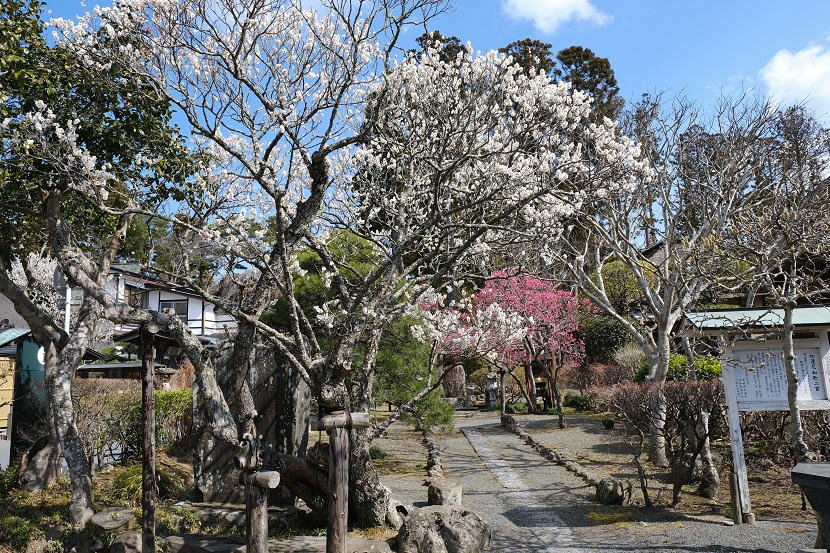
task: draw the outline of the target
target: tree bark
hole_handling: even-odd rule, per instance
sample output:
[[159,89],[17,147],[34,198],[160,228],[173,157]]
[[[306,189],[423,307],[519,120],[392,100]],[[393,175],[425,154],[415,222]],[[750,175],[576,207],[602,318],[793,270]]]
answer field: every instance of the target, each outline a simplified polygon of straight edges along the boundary
[[710,410],[707,409],[701,412],[700,430],[699,435],[703,435],[704,442],[701,451],[701,462],[702,468],[701,481],[698,490],[699,495],[710,499],[717,497],[720,484],[720,480],[718,472],[712,457],[711,447],[709,422],[710,418]]
[[667,410],[666,398],[662,391],[658,390],[652,403],[651,418],[649,426],[649,455],[652,462],[656,465],[662,467],[668,466],[668,460],[666,452],[665,427],[666,422]]
[[559,389],[558,380],[559,373],[561,369],[561,365],[558,364],[553,372],[551,371],[549,362],[543,362],[546,375],[549,381],[550,391],[552,391],[558,414],[558,425],[560,429],[564,429],[566,426],[564,415],[564,408],[561,394]]
[[499,379],[500,399],[499,397],[500,405],[500,414],[502,417],[506,415],[506,407],[505,380],[505,375],[506,369],[499,370]]
[[391,498],[389,491],[380,481],[368,451],[371,441],[371,429],[352,429],[349,434],[350,446],[349,493],[350,515],[350,523],[365,528],[384,525],[386,521],[387,507]]
[[[666,452],[665,427],[667,406],[665,395],[659,391],[652,407],[651,423],[649,429],[649,457],[655,465],[663,467],[669,466]],[[650,368],[648,380],[657,383],[665,382],[668,373],[670,354],[670,334],[669,329],[660,327],[657,332],[656,347],[653,355],[650,359]]]
[[[62,349],[60,357],[53,370],[47,372],[46,377],[49,402],[54,412],[54,418],[64,457],[66,461],[71,482],[70,521],[75,532],[80,532],[85,528],[95,511],[88,459],[79,436],[76,424],[71,394],[71,381],[75,370],[80,363],[88,343],[89,331],[86,321],[79,322],[77,330],[70,338],[70,342]],[[53,344],[50,352],[47,356],[55,354]],[[85,302],[84,307],[89,308],[89,302]]]
[[[349,503],[350,521],[357,526],[366,527],[383,526],[385,522],[391,496],[388,489],[381,484],[369,453],[369,449],[373,434],[371,428],[352,428],[349,433],[350,444],[349,475]],[[362,368],[354,379],[358,384],[358,389],[353,407],[353,412],[369,412],[373,393],[373,380],[375,363],[382,332],[381,328],[374,328],[370,334]]]
[[802,420],[800,414],[800,409],[797,405],[797,398],[798,376],[795,366],[795,355],[793,339],[793,310],[795,306],[795,301],[786,301],[784,307],[783,352],[785,371],[787,376],[788,390],[787,394],[791,423],[791,445],[796,463],[809,460],[809,449],[803,438],[804,432]]
[[527,398],[528,406],[528,413],[536,413],[536,399],[535,380],[533,376],[533,372],[532,363],[527,363],[524,368],[525,378],[525,382],[523,387],[525,391],[525,397]]
[[[310,392],[309,387],[298,372],[290,364],[281,362],[277,356],[275,362],[277,366],[274,377],[274,394],[272,398],[265,398],[273,408],[273,433],[274,447],[278,453],[295,456],[300,459],[305,459],[308,445],[310,408]],[[287,505],[293,504],[297,494],[291,492],[288,483],[283,479],[277,492],[276,504]],[[263,411],[262,416],[268,416]]]

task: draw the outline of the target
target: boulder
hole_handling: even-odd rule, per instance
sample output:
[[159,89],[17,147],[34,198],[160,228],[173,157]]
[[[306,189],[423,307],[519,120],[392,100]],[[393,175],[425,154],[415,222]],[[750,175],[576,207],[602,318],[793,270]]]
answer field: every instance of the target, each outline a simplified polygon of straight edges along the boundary
[[97,512],[92,517],[90,521],[91,526],[102,533],[119,532],[130,528],[136,516],[133,510],[125,507],[110,507]]
[[603,478],[596,487],[596,498],[600,503],[608,505],[618,505],[627,506],[631,504],[633,488],[633,483],[629,480],[622,480],[611,478]]
[[128,531],[120,534],[113,540],[109,550],[110,553],[141,553],[142,549],[142,542],[141,533],[136,531]]
[[432,478],[428,483],[428,505],[461,505],[462,487],[460,483],[456,481],[437,478]]
[[399,553],[479,553],[489,546],[492,532],[486,522],[469,510],[459,506],[444,506],[432,506],[413,510],[406,519],[397,537]]
[[446,370],[443,382],[444,396],[448,398],[466,398],[466,374],[462,365],[456,365]]
[[396,500],[390,500],[387,506],[387,510],[386,521],[389,526],[395,530],[399,530],[403,524],[404,518],[412,509],[412,507],[403,504]]

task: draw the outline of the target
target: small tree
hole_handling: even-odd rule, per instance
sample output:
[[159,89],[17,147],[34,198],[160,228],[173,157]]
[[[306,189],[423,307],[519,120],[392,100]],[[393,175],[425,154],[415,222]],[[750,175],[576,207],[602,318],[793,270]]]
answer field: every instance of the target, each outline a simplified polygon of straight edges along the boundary
[[755,286],[766,291],[772,305],[784,309],[783,323],[781,331],[791,419],[791,444],[796,462],[810,460],[811,454],[804,439],[800,411],[796,402],[798,379],[795,366],[793,311],[798,302],[815,302],[829,293],[828,268],[830,264],[830,219],[826,216],[827,205],[830,200],[830,131],[801,105],[785,109],[777,115],[773,131],[765,143],[764,161],[757,178],[765,185],[766,195],[756,208],[735,220],[728,235],[727,245],[740,262],[752,268]]
[[[562,399],[558,384],[560,372],[566,364],[579,364],[584,356],[584,344],[576,335],[582,317],[593,309],[588,301],[579,299],[572,293],[558,289],[554,283],[534,277],[497,270],[475,297],[476,305],[481,308],[497,305],[506,312],[514,314],[521,318],[526,329],[520,351],[503,351],[503,357],[515,359],[523,364],[528,372],[527,381],[533,387],[532,364],[542,364],[548,381],[548,393],[552,404],[555,400],[558,411],[560,429],[565,427]],[[530,407],[535,408],[532,401]]]
[[[684,311],[694,304],[707,288],[714,285],[717,277],[734,277],[725,270],[731,260],[718,244],[731,222],[750,212],[765,198],[765,188],[756,180],[763,138],[770,131],[774,115],[769,105],[748,98],[722,99],[711,117],[682,97],[666,103],[663,98],[646,96],[631,108],[625,121],[630,133],[638,138],[649,165],[621,194],[597,194],[588,211],[594,215],[578,218],[571,236],[562,242],[567,255],[559,257],[559,267],[568,274],[597,308],[618,320],[642,348],[648,362],[648,382],[663,382],[667,376],[673,333]],[[618,301],[619,287],[611,284],[606,265],[619,262],[636,285],[636,305]],[[658,401],[651,436],[651,459],[664,466],[667,462],[661,430],[666,405]],[[628,317],[636,313],[650,330],[643,333]]]

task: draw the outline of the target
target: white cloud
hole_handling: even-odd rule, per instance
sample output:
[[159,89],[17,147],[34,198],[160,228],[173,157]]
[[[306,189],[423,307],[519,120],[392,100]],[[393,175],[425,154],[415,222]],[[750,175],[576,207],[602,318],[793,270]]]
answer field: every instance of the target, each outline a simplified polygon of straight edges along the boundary
[[512,18],[517,19],[526,19],[532,21],[536,29],[547,34],[553,34],[560,25],[571,19],[583,20],[599,25],[605,25],[612,17],[599,11],[592,5],[591,0],[501,0],[502,11]]
[[787,103],[798,103],[806,101],[819,117],[826,118],[830,112],[830,50],[821,45],[813,45],[794,53],[786,49],[777,52],[760,72],[761,78],[767,86],[769,95],[774,101]]

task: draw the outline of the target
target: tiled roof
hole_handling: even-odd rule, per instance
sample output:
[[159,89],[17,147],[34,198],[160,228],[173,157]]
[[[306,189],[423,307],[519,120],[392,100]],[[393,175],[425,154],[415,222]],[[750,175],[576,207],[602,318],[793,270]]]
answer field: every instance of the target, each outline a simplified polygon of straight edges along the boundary
[[0,330],[0,347],[5,346],[26,335],[30,333],[30,330],[27,328],[8,328]]
[[0,295],[0,322],[8,318],[8,325],[18,328],[24,328],[28,329],[26,322],[15,310],[14,306],[9,298],[1,294]]
[[[702,330],[709,330],[739,328],[777,328],[783,326],[783,309],[777,308],[746,308],[742,309],[711,310],[686,313],[686,318],[696,327]],[[830,326],[830,306],[820,305],[813,306],[798,306],[793,309],[793,326]]]

